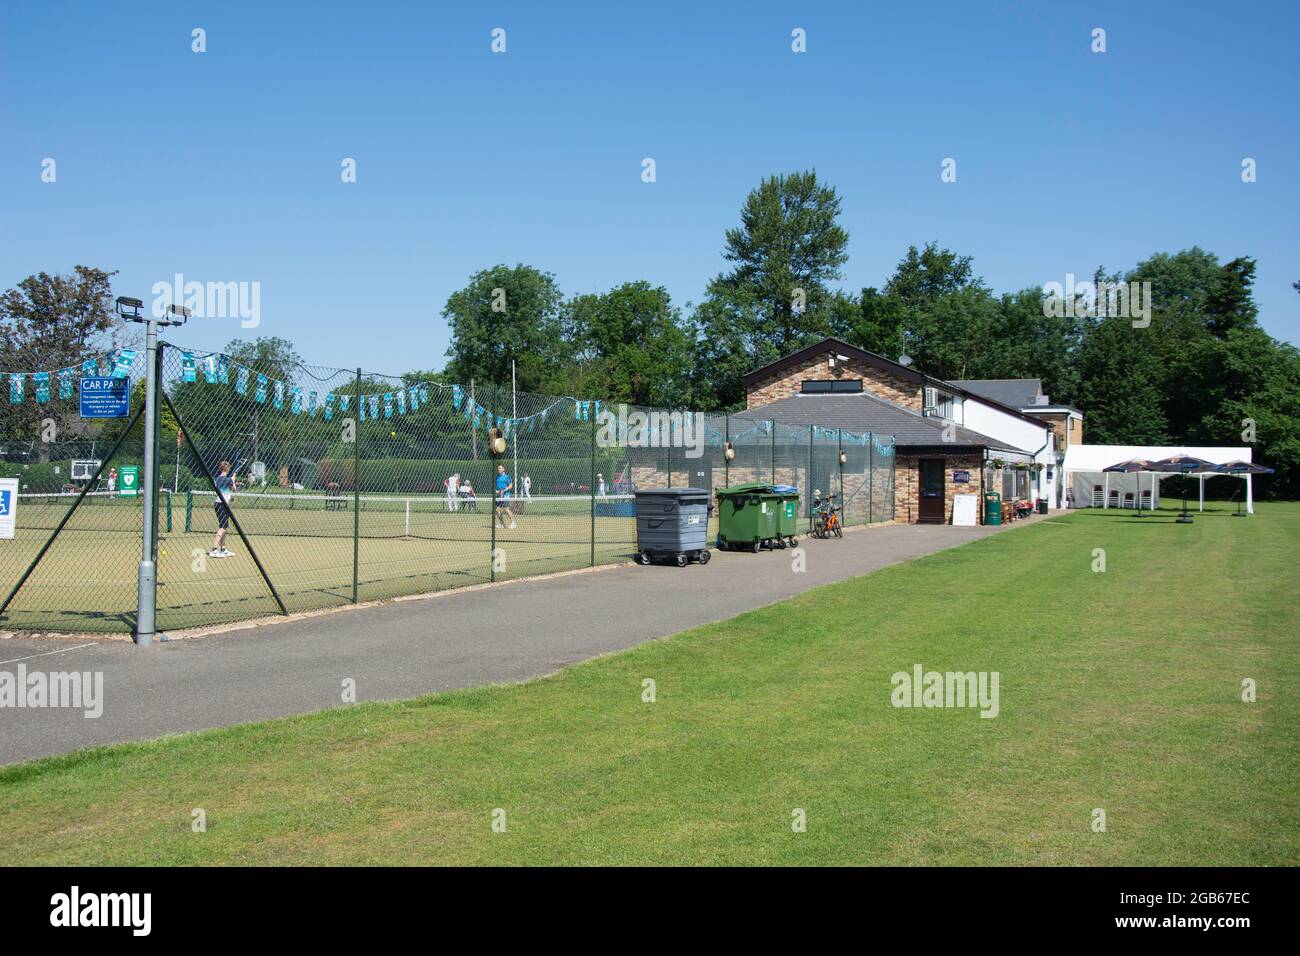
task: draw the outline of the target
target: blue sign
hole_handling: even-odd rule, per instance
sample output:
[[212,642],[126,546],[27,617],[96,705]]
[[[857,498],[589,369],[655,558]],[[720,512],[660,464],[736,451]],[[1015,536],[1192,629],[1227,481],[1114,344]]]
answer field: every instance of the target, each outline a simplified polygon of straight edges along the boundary
[[118,378],[102,376],[83,376],[80,381],[80,417],[88,419],[125,418],[130,415],[130,378]]
[[6,517],[11,515],[11,491],[8,489],[0,489],[0,517]]

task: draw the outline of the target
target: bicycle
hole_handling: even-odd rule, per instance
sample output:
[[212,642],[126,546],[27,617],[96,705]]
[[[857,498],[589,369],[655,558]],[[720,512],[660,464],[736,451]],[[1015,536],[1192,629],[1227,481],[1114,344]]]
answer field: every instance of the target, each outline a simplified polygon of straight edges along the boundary
[[812,536],[823,539],[829,538],[833,535],[838,538],[843,538],[843,529],[840,517],[840,508],[834,504],[835,494],[831,494],[824,498],[818,496],[814,498],[812,515],[813,521]]

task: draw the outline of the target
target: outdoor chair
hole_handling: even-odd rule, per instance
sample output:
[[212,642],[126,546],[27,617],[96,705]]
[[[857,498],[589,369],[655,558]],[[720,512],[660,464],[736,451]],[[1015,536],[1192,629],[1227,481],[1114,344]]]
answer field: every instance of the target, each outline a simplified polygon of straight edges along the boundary
[[1141,494],[1141,503],[1140,507],[1144,510],[1151,510],[1152,502],[1151,491],[1143,491]]
[[1133,509],[1135,506],[1135,500],[1134,493],[1130,492],[1124,493],[1123,507],[1127,509]]
[[1103,506],[1103,490],[1102,485],[1094,485],[1092,499],[1092,507],[1097,507],[1099,508]]
[[1118,490],[1111,490],[1109,496],[1109,507],[1114,508],[1119,508],[1119,494]]

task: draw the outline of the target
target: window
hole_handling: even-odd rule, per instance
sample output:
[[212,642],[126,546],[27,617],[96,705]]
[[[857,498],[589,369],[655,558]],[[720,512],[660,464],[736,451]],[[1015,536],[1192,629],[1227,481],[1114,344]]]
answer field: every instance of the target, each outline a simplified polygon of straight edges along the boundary
[[863,383],[859,378],[852,380],[806,380],[802,382],[801,390],[804,394],[859,393],[863,392]]
[[942,392],[932,386],[925,386],[923,396],[923,405],[925,414],[951,421],[953,417],[953,396]]
[[1002,499],[1005,501],[1013,500],[1015,495],[1015,473],[1013,467],[1005,466],[1002,472]]

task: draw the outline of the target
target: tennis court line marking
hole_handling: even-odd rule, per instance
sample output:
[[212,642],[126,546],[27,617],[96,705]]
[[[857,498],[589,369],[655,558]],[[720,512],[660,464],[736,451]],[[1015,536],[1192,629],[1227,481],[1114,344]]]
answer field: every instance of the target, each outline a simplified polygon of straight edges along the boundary
[[0,664],[14,663],[44,656],[64,653],[97,645],[98,641],[89,643],[40,653],[17,658],[0,661]]

